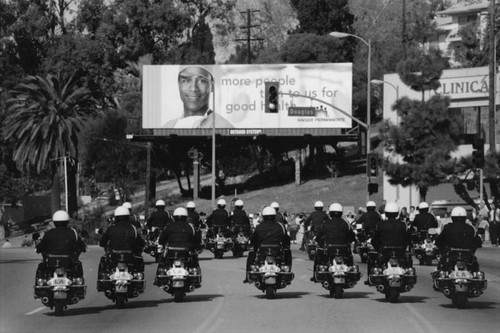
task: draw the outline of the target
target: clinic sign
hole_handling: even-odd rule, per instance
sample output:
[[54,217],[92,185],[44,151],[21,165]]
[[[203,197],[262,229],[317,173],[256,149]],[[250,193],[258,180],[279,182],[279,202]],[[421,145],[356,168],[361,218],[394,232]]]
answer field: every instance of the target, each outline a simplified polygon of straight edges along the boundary
[[[352,120],[338,109],[352,116],[352,63],[329,63],[327,64],[281,64],[259,65],[155,65],[143,66],[143,128],[186,129],[211,128],[215,120],[215,128],[227,128],[235,132],[258,131],[262,129],[281,128],[301,129],[318,128],[352,128]],[[266,88],[269,82],[278,83],[279,90],[277,110],[269,113]],[[314,100],[300,96],[310,96]]]

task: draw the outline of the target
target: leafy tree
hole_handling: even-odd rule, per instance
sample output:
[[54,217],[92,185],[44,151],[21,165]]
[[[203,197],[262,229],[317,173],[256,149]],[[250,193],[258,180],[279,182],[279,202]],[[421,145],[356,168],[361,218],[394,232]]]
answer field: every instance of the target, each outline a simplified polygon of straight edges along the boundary
[[[452,172],[456,162],[450,157],[450,153],[456,149],[461,136],[462,120],[459,114],[449,110],[449,98],[436,95],[426,102],[411,100],[406,97],[401,98],[392,108],[397,111],[402,123],[396,125],[386,122],[381,130],[383,138],[382,142],[384,149],[392,154],[384,160],[383,169],[389,177],[389,182],[394,185],[399,184],[403,186],[416,185],[419,189],[422,198],[424,201],[429,187],[436,185],[443,181]],[[399,154],[401,161],[396,158]]]
[[33,171],[39,174],[46,170],[50,172],[52,179],[52,210],[54,211],[60,208],[59,184],[58,171],[59,159],[65,156],[78,157],[78,135],[94,111],[94,103],[89,90],[80,86],[78,74],[74,73],[69,78],[62,75],[42,77],[38,76],[28,76],[25,81],[18,86],[16,90],[11,91],[12,98],[8,100],[7,114],[3,126],[3,136],[13,148],[13,159],[21,170]]
[[321,35],[328,34],[329,32],[336,31],[351,32],[351,27],[354,21],[354,17],[351,13],[348,6],[348,0],[291,0],[291,3],[297,13],[297,18],[300,22],[296,32],[307,33],[311,33]]

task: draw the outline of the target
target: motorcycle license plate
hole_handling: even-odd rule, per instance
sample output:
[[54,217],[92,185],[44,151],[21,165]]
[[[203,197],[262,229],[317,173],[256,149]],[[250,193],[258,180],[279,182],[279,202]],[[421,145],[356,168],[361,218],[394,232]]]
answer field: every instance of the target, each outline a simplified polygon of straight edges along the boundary
[[128,291],[128,287],[125,285],[117,284],[115,288],[115,292],[118,293],[127,293]]
[[57,287],[65,286],[67,285],[66,278],[54,278],[52,281],[52,286]]
[[265,279],[265,284],[276,284],[276,278],[274,277],[269,277]]
[[172,287],[175,288],[180,288],[184,287],[184,281],[182,280],[174,280],[172,284]]
[[55,293],[54,291],[53,298],[56,299],[66,299],[67,297],[67,293],[63,291],[56,291]]
[[337,283],[341,284],[345,283],[345,278],[343,277],[334,277],[334,283]]
[[461,279],[459,278],[466,279],[470,278],[473,276],[467,271],[456,271],[454,272],[455,278]]

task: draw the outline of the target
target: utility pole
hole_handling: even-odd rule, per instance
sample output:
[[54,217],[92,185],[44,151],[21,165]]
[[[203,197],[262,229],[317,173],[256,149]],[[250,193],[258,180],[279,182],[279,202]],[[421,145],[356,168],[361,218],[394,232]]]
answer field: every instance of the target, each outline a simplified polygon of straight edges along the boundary
[[489,46],[490,50],[489,55],[489,146],[490,153],[496,151],[496,124],[495,120],[496,106],[495,100],[496,90],[495,84],[496,70],[496,58],[495,25],[495,10],[496,12],[495,3],[497,1],[490,0],[490,13]]
[[265,40],[262,38],[252,38],[251,35],[251,28],[260,26],[260,24],[254,25],[251,24],[251,13],[255,12],[259,12],[259,10],[255,10],[251,11],[252,10],[248,9],[244,12],[239,12],[243,14],[247,13],[246,14],[247,18],[247,22],[245,26],[240,26],[241,29],[247,29],[247,34],[246,38],[238,39],[235,40],[238,41],[245,41],[247,44],[247,63],[250,64],[251,62],[251,41],[258,41]]
[[403,60],[407,59],[406,58],[406,0],[403,0],[402,3],[402,35],[403,53]]

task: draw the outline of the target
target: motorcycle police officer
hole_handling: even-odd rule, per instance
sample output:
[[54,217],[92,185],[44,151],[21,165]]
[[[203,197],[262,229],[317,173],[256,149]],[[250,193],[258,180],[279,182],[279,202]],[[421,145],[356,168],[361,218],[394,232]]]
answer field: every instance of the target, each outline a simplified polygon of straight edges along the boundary
[[186,206],[188,217],[188,222],[192,224],[195,228],[197,230],[199,230],[202,222],[201,221],[199,213],[195,210],[196,206],[194,202],[193,201],[189,201]]
[[283,215],[279,212],[280,206],[278,202],[272,202],[271,205],[271,207],[275,209],[276,215],[276,222],[282,223],[283,224],[287,224],[287,222]]
[[419,205],[419,213],[415,217],[413,223],[411,224],[412,228],[416,229],[417,232],[426,231],[430,228],[438,228],[438,223],[435,217],[429,211],[429,206],[427,202],[421,202]]
[[[52,220],[55,226],[55,228],[48,230],[36,247],[37,253],[41,253],[44,257],[47,255],[68,255],[72,264],[71,268],[75,277],[83,277],[83,272],[82,263],[78,259],[79,254],[86,251],[86,246],[75,229],[67,227],[70,219],[68,212],[62,210],[58,210],[53,215]],[[44,274],[45,263],[41,262],[39,265],[36,274],[37,278],[43,276]]]
[[130,214],[130,223],[139,230],[142,227],[137,216],[132,212],[132,205],[130,202],[126,202],[121,205],[129,210]]
[[153,227],[161,229],[165,228],[168,224],[172,223],[172,220],[169,215],[165,210],[166,203],[162,200],[157,200],[155,204],[156,211],[152,213],[147,222],[147,226],[150,231]]
[[207,238],[212,238],[215,236],[214,232],[217,232],[213,229],[219,229],[223,231],[225,236],[227,236],[227,230],[229,227],[229,213],[225,210],[226,202],[224,199],[219,199],[217,202],[217,207],[207,219],[206,221],[207,225],[210,229],[207,234]]
[[[305,245],[309,240],[312,236],[313,238],[315,233],[325,221],[329,220],[329,216],[324,212],[323,208],[324,206],[322,201],[316,201],[314,205],[314,210],[307,218],[304,223],[304,230],[306,230],[306,237],[303,237],[301,246],[299,250],[304,251],[305,249]],[[310,226],[310,231],[309,229]]]
[[247,214],[243,209],[244,203],[242,200],[237,200],[235,203],[235,208],[229,217],[231,228],[236,229],[240,228],[239,229],[247,235],[250,231],[250,222],[249,218]]
[[326,220],[316,231],[316,239],[320,247],[314,261],[313,278],[312,276],[311,281],[316,282],[315,275],[317,265],[324,261],[325,252],[324,254],[325,245],[345,245],[347,251],[346,256],[350,256],[350,259],[347,264],[352,266],[352,256],[350,248],[350,244],[355,240],[355,235],[349,223],[342,218],[343,208],[339,203],[332,203],[329,208],[329,213],[330,219]]
[[[372,239],[372,244],[379,254],[379,256],[383,254],[384,247],[388,246],[395,247],[402,247],[400,256],[406,260],[406,265],[412,267],[411,257],[406,259],[406,249],[410,242],[409,234],[408,232],[406,223],[396,218],[398,217],[399,211],[399,206],[394,202],[388,202],[385,207],[386,220],[381,222],[376,229]],[[368,272],[367,276],[368,276],[374,263],[369,257],[368,264]],[[364,284],[369,284],[367,280]],[[387,258],[383,258],[384,262]]]
[[179,207],[175,209],[173,214],[174,222],[168,225],[163,231],[159,237],[158,242],[168,250],[173,248],[180,249],[186,249],[189,253],[192,259],[192,268],[199,268],[198,256],[196,251],[201,249],[201,232],[195,228],[192,224],[188,222],[188,212],[184,207]]
[[376,203],[373,201],[368,201],[366,205],[366,212],[362,214],[357,223],[361,224],[363,225],[363,229],[367,235],[373,235],[378,225],[382,222],[382,218],[380,214],[376,210]]
[[251,264],[256,260],[256,252],[262,244],[269,245],[281,245],[283,249],[283,257],[285,265],[292,266],[292,259],[290,247],[290,239],[283,224],[276,222],[276,210],[272,207],[265,207],[262,212],[263,220],[256,228],[254,232],[250,238],[250,242],[253,246],[253,250],[249,251],[246,266],[246,277],[243,283],[249,283],[248,274]]
[[[130,213],[128,209],[122,206],[115,208],[114,215],[115,223],[106,230],[99,243],[99,245],[107,250],[114,251],[131,251],[134,255],[136,270],[140,272],[144,272],[144,262],[141,254],[145,244],[145,242],[136,229],[130,222]],[[102,257],[99,267],[99,273],[103,267],[104,268],[106,257]]]
[[[454,207],[451,213],[452,222],[445,225],[442,231],[438,236],[436,240],[436,246],[438,246],[444,255],[441,259],[438,265],[438,271],[444,269],[448,269],[448,267],[444,267],[446,260],[447,250],[453,248],[468,249],[473,255],[477,249],[482,247],[482,243],[481,239],[477,234],[473,226],[467,223],[466,224],[467,216],[467,211],[462,207]],[[474,255],[473,271],[479,271],[479,266],[477,262],[477,259]]]

